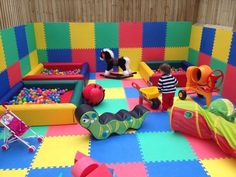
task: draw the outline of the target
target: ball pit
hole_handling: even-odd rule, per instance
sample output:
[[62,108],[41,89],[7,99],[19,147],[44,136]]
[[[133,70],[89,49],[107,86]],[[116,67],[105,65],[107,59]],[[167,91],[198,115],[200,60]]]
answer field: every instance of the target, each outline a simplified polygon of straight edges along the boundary
[[61,89],[59,88],[53,89],[35,88],[36,87],[28,88],[24,87],[17,96],[14,96],[13,99],[8,102],[9,105],[28,104],[51,104],[60,103],[61,99],[60,97],[66,92],[69,90],[65,89]]
[[80,74],[80,69],[76,69],[64,71],[59,69],[43,69],[41,73],[43,75],[49,76],[50,75],[76,75]]

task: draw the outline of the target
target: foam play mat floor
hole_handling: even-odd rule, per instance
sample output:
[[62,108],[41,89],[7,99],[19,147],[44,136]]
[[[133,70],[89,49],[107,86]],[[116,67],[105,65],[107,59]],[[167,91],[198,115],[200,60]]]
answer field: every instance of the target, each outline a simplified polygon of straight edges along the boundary
[[[43,177],[47,176],[54,177],[71,177],[70,171],[73,164],[76,152],[79,151],[89,156],[98,161],[106,164],[113,169],[118,177],[204,177],[208,176],[217,177],[236,177],[236,160],[222,152],[213,141],[197,139],[197,138],[173,132],[170,127],[169,112],[163,112],[151,111],[145,119],[141,128],[135,131],[129,131],[123,135],[113,135],[105,140],[97,140],[91,137],[89,132],[79,125],[47,126],[31,127],[39,134],[45,136],[43,143],[39,144],[36,138],[31,138],[25,139],[37,148],[35,153],[29,153],[27,148],[21,142],[14,142],[7,151],[0,151],[0,177]],[[89,83],[96,83],[101,85],[105,90],[105,100],[99,105],[94,108],[100,114],[107,112],[115,113],[121,109],[131,110],[138,102],[138,92],[130,85],[134,81],[143,87],[147,86],[138,74],[132,78],[121,80],[114,80],[101,78],[98,73],[91,73]],[[192,99],[201,105],[205,104],[203,99],[193,95]],[[0,145],[3,145],[3,128],[0,128]],[[144,105],[150,108],[150,104],[145,102]],[[213,99],[219,98],[219,95],[214,95]]]

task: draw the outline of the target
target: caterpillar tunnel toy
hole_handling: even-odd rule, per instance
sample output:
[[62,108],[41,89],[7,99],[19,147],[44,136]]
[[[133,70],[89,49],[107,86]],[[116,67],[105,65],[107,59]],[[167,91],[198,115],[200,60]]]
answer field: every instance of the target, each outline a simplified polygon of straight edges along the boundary
[[112,133],[123,134],[130,128],[137,129],[142,125],[142,123],[148,112],[148,109],[141,105],[137,105],[132,111],[121,110],[119,111],[115,114],[106,112],[99,116],[97,112],[90,106],[86,104],[81,104],[83,105],[78,106],[75,112],[76,118],[79,123],[85,128],[89,130],[92,135],[97,139],[105,139],[109,137]]

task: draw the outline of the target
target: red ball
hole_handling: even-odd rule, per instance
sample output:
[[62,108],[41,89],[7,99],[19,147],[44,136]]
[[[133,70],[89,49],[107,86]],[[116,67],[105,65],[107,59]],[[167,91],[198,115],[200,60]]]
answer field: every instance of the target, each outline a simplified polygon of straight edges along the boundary
[[83,89],[82,94],[84,99],[86,103],[92,105],[92,106],[97,105],[102,102],[105,96],[105,90],[98,84],[90,84],[88,85]]

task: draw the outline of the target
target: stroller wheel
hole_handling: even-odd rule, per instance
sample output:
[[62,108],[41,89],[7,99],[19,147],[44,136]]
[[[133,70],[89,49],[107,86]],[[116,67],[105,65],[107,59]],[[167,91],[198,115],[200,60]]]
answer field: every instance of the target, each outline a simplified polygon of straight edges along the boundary
[[43,137],[38,137],[38,142],[42,143],[41,142],[43,141]]
[[31,145],[28,149],[29,152],[34,152],[36,148],[34,147],[36,146]]
[[6,144],[5,144],[1,146],[2,150],[4,151],[8,150],[9,146]]

